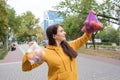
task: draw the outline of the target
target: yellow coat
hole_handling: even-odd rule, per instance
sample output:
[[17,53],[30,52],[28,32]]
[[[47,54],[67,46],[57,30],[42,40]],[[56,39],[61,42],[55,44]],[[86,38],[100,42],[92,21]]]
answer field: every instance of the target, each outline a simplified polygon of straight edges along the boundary
[[[44,59],[47,64],[48,64],[49,71],[48,72],[48,80],[78,80],[78,75],[76,61],[75,57],[73,60],[70,60],[70,59],[63,51],[61,47],[54,46],[48,45],[47,48],[44,49],[45,53]],[[82,46],[88,41],[91,36],[91,34],[89,34],[85,33],[83,36],[75,40],[69,42],[70,46],[75,50],[79,49]],[[27,59],[26,55],[23,56],[22,65],[22,70],[25,71],[29,71],[38,66],[43,63],[36,63],[32,65],[30,63]]]

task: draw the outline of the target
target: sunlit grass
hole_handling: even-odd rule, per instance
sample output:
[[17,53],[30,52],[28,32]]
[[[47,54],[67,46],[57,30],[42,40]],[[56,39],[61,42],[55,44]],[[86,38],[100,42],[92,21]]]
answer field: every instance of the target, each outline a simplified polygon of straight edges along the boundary
[[100,49],[86,48],[80,48],[78,51],[79,53],[84,54],[91,55],[104,57],[116,59],[120,60],[120,52],[115,50],[110,50]]

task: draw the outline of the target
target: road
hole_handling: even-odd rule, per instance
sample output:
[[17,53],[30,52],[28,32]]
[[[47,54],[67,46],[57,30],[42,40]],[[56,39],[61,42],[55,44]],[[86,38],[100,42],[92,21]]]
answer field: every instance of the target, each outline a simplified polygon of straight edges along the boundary
[[[118,60],[109,59],[100,57],[84,55],[85,54],[80,54],[77,58],[78,72],[79,76],[79,80],[120,80],[120,61]],[[21,69],[21,58],[23,54],[22,52],[24,52],[28,47],[25,45],[20,45],[16,51],[17,52],[8,52],[10,53],[7,57],[7,58],[11,58],[9,56],[11,55],[18,56],[20,57],[16,60],[17,59],[11,61],[11,59],[8,59],[9,61],[6,60],[6,62],[4,61],[0,61],[0,80],[47,80],[47,76],[48,68],[46,63],[44,63],[40,66],[36,68],[31,71],[27,72],[22,72]],[[24,48],[25,47],[27,48]]]

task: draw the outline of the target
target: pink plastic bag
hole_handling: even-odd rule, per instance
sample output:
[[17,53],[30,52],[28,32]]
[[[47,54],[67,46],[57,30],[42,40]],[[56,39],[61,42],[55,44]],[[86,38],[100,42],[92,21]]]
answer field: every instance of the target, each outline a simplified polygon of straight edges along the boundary
[[98,21],[98,20],[94,12],[92,11],[90,11],[84,23],[84,27],[83,26],[82,30],[84,33],[83,29],[85,27],[88,33],[91,33],[96,32],[102,29],[103,27],[102,23]]

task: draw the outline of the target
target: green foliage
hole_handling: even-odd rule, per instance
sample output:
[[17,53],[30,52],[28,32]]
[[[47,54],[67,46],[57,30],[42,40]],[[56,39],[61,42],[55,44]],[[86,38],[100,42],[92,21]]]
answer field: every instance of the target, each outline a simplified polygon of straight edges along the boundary
[[0,41],[5,42],[5,37],[7,33],[8,24],[8,20],[7,17],[8,19],[8,14],[6,6],[7,6],[5,0],[0,0]]
[[118,15],[116,11],[116,9],[117,7],[120,11],[120,1],[118,0],[105,0],[100,2],[102,3],[99,3],[95,0],[88,0],[90,1],[86,0],[74,0],[76,1],[70,0],[63,0],[65,1],[61,1],[59,4],[54,7],[57,11],[58,9],[60,13],[66,17],[67,16],[75,15],[79,15],[83,17],[81,18],[84,19],[84,18],[88,13],[89,11],[93,9],[94,10],[96,11],[99,19],[104,25],[105,27],[108,23],[109,24],[111,23],[118,24]]
[[41,28],[37,28],[41,26],[38,25],[39,19],[40,18],[36,18],[32,13],[33,12],[28,11],[24,13],[22,13],[24,14],[18,17],[20,18],[16,18],[20,21],[19,30],[16,34],[15,37],[16,37],[18,41],[26,41],[34,39],[37,37],[37,38],[41,38],[40,37],[41,34],[39,33],[43,33],[42,32]]
[[9,6],[8,11],[9,16],[8,17],[8,25],[11,30],[12,33],[14,33],[18,32],[19,28],[17,27],[19,27],[19,23],[20,23],[18,19],[18,16],[16,16],[16,13],[14,9]]
[[64,28],[67,34],[66,35],[66,36],[68,40],[72,40],[76,38],[81,35],[80,31],[83,26],[82,22],[81,24],[81,19],[77,17],[73,16],[68,16],[70,17],[66,17],[63,23],[61,24],[63,24],[63,28]]
[[65,18],[63,23],[62,23],[66,32],[67,32],[67,39],[69,40],[74,39],[80,36],[82,33],[80,32],[82,27],[83,27],[84,23],[85,20],[87,15],[88,15],[89,11],[96,8],[95,6],[98,4],[95,2],[95,0],[90,1],[92,0],[87,1],[89,0],[74,0],[76,1],[70,0],[65,0],[63,1],[62,1],[58,4],[60,5],[55,6],[55,9],[59,10],[60,14],[64,16],[64,18]]
[[[111,26],[111,22],[113,24],[118,24],[118,15],[116,11],[116,9],[117,7],[120,11],[120,1],[118,0],[108,0],[100,1],[103,3],[98,3],[97,0],[64,0],[59,3],[59,4],[54,7],[57,10],[59,10],[59,13],[65,17],[63,18],[65,18],[63,23],[65,30],[67,33],[67,38],[68,40],[73,39],[78,37],[81,33],[79,33],[80,29],[83,27],[84,21],[88,14],[90,10],[93,10],[97,12],[97,16],[99,20],[99,21],[103,23],[103,29],[100,34],[99,32],[98,32],[100,36],[98,37],[97,35],[97,37],[102,39],[102,41],[109,42],[107,41],[112,42],[116,42],[118,45],[119,41],[119,37],[118,39],[119,34],[118,36],[119,33],[112,29],[106,32],[106,28],[109,26]],[[92,40],[94,47],[95,49],[95,44],[94,42],[95,36],[97,33],[97,31],[94,35],[93,33]],[[112,33],[114,34],[111,34]]]
[[119,32],[113,28],[112,27],[108,27],[103,31],[102,31],[96,35],[96,37],[101,39],[103,43],[104,42],[109,42],[107,43],[113,42],[118,44],[119,36]]
[[22,24],[23,22],[22,26],[24,26],[30,29],[33,29],[34,28],[37,23],[38,25],[39,19],[35,18],[35,17],[32,13],[31,11],[26,11],[28,12],[23,13],[23,15],[21,15],[22,19]]
[[42,37],[43,34],[41,28],[36,28],[41,26],[38,25],[39,22],[39,18],[36,18],[32,12],[31,11],[27,11],[20,15],[16,15],[16,11],[8,5],[7,4],[5,0],[0,0],[0,42],[3,42],[5,44],[7,37],[8,35],[8,40],[10,35],[9,33],[12,33],[13,35],[12,39],[15,40],[21,41],[25,41],[34,38],[32,37],[36,37],[38,38]]
[[4,59],[8,52],[8,50],[2,49],[0,51],[1,51],[0,56],[0,60]]
[[98,5],[97,12],[98,16],[103,20],[101,20],[104,24],[106,21],[107,24],[114,23],[114,24],[118,24],[118,14],[116,10],[116,7],[119,11],[120,9],[120,1],[118,0],[105,0],[100,4]]

